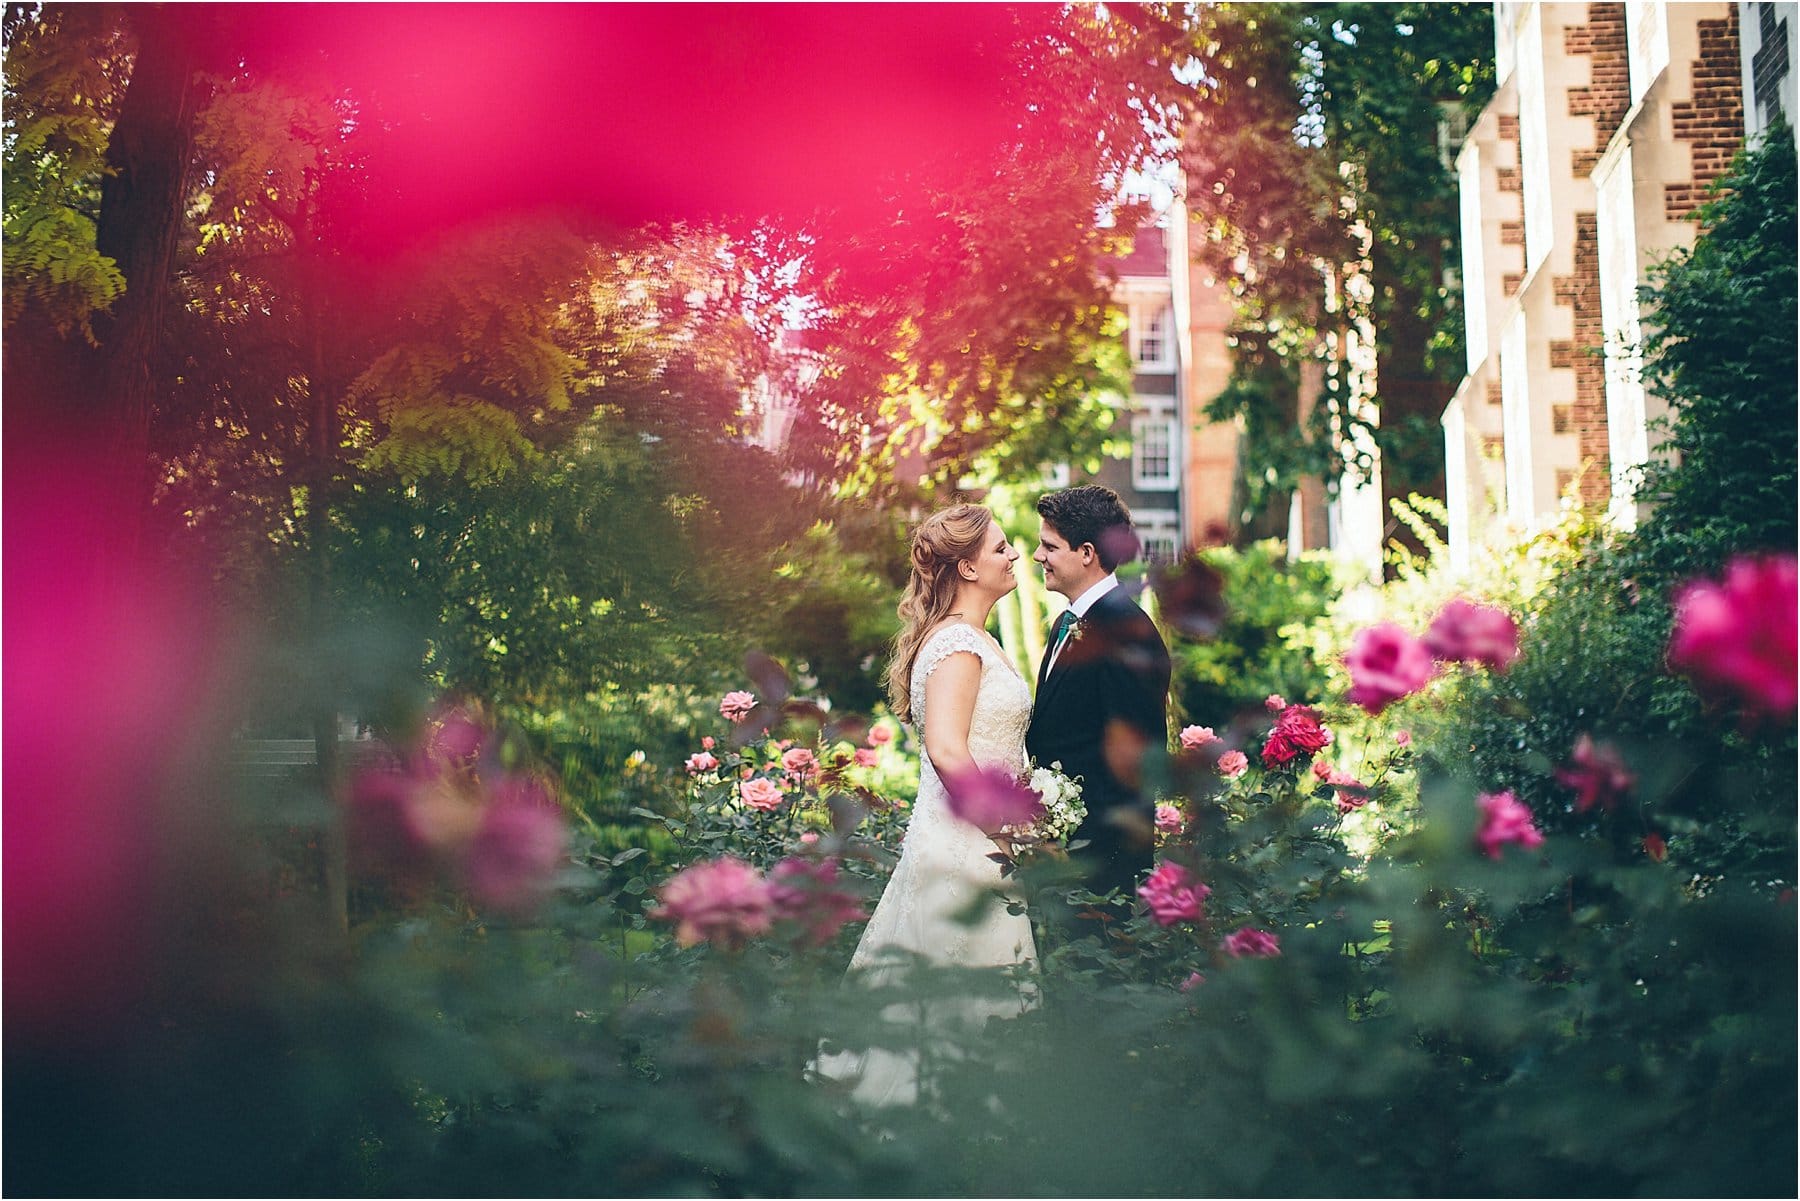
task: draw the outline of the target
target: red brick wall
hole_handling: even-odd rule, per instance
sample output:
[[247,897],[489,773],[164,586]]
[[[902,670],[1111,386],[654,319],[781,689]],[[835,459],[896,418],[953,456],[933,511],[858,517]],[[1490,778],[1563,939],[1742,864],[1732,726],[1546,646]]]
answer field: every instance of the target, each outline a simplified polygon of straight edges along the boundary
[[1699,57],[1692,65],[1692,101],[1672,104],[1674,138],[1691,146],[1693,170],[1692,182],[1665,186],[1665,212],[1670,221],[1685,219],[1705,197],[1707,186],[1724,172],[1743,141],[1744,122],[1737,7],[1730,5],[1724,18],[1699,21]]
[[1570,88],[1567,93],[1568,110],[1571,117],[1590,116],[1595,121],[1592,148],[1572,150],[1572,170],[1578,178],[1590,175],[1630,105],[1630,88],[1624,3],[1592,3],[1587,6],[1587,23],[1564,27],[1564,52],[1568,55],[1588,55],[1590,82],[1586,87]]
[[1580,497],[1586,503],[1604,502],[1610,494],[1609,442],[1602,352],[1604,341],[1601,309],[1596,216],[1590,213],[1576,213],[1575,270],[1571,276],[1556,276],[1552,284],[1556,302],[1573,312],[1574,339],[1550,342],[1550,367],[1574,372],[1576,397],[1567,419],[1577,440],[1578,454],[1587,468],[1580,478]]

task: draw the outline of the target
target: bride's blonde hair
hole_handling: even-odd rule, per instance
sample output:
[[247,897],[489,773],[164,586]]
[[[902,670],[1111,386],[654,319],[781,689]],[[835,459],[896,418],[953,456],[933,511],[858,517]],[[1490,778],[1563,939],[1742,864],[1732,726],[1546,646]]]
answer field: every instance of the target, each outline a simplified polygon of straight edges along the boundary
[[886,679],[890,708],[904,723],[913,721],[911,686],[912,669],[925,636],[952,611],[959,582],[956,566],[961,560],[977,558],[993,520],[991,512],[983,506],[965,503],[943,509],[921,521],[912,533],[910,549],[912,572],[897,611],[903,624],[895,638]]

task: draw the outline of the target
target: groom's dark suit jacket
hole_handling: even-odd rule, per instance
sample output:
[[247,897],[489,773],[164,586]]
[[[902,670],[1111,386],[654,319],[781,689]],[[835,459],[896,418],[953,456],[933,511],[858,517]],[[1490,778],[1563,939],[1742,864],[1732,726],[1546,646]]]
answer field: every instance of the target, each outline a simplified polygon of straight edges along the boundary
[[1072,838],[1089,840],[1090,846],[1076,856],[1088,867],[1089,887],[1098,892],[1120,886],[1129,897],[1136,874],[1151,867],[1154,804],[1117,776],[1108,762],[1109,727],[1116,757],[1136,747],[1160,751],[1167,743],[1167,706],[1171,676],[1171,660],[1159,631],[1123,587],[1115,587],[1093,603],[1049,671],[1041,664],[1038,689],[1026,741],[1028,754],[1042,767],[1060,761],[1065,774],[1082,777],[1087,817]]

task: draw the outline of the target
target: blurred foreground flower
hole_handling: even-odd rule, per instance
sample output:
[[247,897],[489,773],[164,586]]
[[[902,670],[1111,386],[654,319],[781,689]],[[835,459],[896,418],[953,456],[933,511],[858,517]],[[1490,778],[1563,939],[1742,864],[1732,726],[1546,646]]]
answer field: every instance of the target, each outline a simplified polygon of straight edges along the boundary
[[1730,697],[1743,705],[1746,715],[1780,718],[1793,714],[1796,704],[1797,561],[1793,555],[1742,556],[1729,563],[1723,581],[1704,580],[1689,583],[1679,592],[1668,654],[1670,666],[1688,675],[1703,692]]
[[657,893],[660,905],[648,911],[650,918],[677,922],[676,940],[683,947],[706,941],[737,948],[748,937],[767,933],[773,924],[776,900],[768,883],[751,865],[729,856],[688,866],[665,883]]
[[1507,611],[1497,606],[1475,602],[1458,596],[1446,603],[1436,616],[1427,631],[1424,643],[1434,657],[1442,661],[1476,663],[1503,674],[1519,656],[1517,624]]
[[1555,775],[1556,782],[1576,792],[1576,810],[1585,812],[1596,805],[1609,812],[1627,795],[1636,782],[1636,776],[1629,771],[1621,753],[1609,742],[1597,743],[1585,732],[1578,739],[1573,748],[1570,761],[1557,769]]
[[1211,894],[1211,888],[1195,879],[1181,864],[1164,862],[1149,874],[1136,891],[1145,902],[1152,916],[1160,925],[1169,926],[1181,921],[1197,920],[1202,916],[1204,900]]
[[1244,958],[1248,957],[1267,958],[1279,957],[1281,953],[1278,936],[1273,933],[1245,926],[1224,939],[1222,946],[1227,954],[1235,958]]
[[500,790],[501,795],[486,811],[467,852],[466,871],[470,889],[480,903],[514,914],[528,912],[544,899],[567,853],[567,829],[562,811],[537,780],[511,782]]
[[1345,698],[1373,715],[1379,715],[1389,704],[1422,689],[1436,672],[1431,653],[1424,644],[1396,624],[1385,622],[1361,630],[1355,636],[1344,660],[1353,683]]
[[1035,823],[1043,812],[1042,799],[1036,791],[1007,771],[996,768],[975,768],[949,774],[943,777],[952,814],[987,831],[996,831],[1006,827],[1024,828]]
[[836,859],[810,860],[798,857],[789,857],[776,865],[770,876],[770,892],[776,914],[780,917],[798,922],[804,932],[804,941],[816,946],[829,942],[846,923],[866,919],[868,915],[857,896],[838,888],[838,864]]
[[1527,849],[1535,849],[1543,844],[1545,836],[1534,826],[1531,812],[1510,790],[1497,793],[1479,795],[1480,822],[1475,836],[1477,844],[1487,856],[1498,861],[1503,845],[1515,844]]

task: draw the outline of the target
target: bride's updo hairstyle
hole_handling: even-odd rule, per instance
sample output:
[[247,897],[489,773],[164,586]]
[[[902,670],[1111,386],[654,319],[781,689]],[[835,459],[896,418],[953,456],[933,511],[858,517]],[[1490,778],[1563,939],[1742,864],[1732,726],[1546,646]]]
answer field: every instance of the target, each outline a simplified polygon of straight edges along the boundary
[[913,530],[910,548],[911,574],[898,610],[903,625],[896,636],[887,675],[889,707],[902,722],[913,722],[911,679],[913,667],[925,636],[952,612],[960,579],[956,567],[961,560],[978,558],[994,518],[984,506],[964,503],[946,508],[924,519]]

